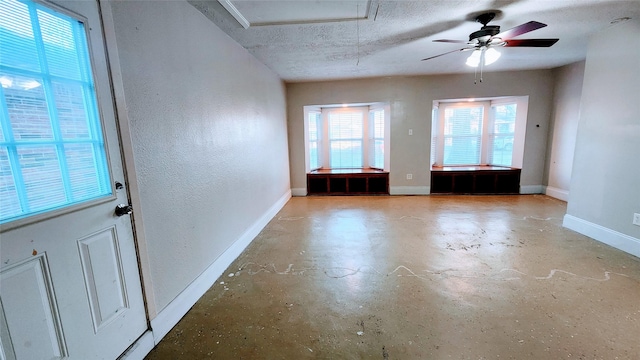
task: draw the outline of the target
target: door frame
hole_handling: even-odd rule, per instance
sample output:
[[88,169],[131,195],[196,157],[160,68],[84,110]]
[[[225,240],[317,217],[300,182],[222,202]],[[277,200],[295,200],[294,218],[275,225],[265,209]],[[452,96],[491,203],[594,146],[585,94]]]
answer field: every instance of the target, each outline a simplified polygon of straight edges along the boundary
[[124,89],[123,78],[122,74],[111,5],[111,0],[93,0],[97,2],[102,26],[108,73],[111,84],[112,98],[120,147],[124,175],[129,203],[133,206],[132,221],[133,239],[136,250],[140,280],[147,321],[147,331],[141,335],[121,357],[121,359],[142,359],[156,346],[151,326],[151,320],[157,316],[158,312],[155,300],[152,281],[148,250],[143,219],[143,212],[133,149],[133,145]]
[[137,258],[148,324],[150,330],[150,322],[157,314],[157,309],[153,292],[147,245],[143,221],[140,191],[138,187],[130,125],[126,104],[123,81],[118,52],[111,4],[111,0],[95,0],[98,4],[98,8],[102,25],[106,56],[107,66],[110,82],[118,135],[125,179],[128,198],[134,210],[132,214],[132,225]]

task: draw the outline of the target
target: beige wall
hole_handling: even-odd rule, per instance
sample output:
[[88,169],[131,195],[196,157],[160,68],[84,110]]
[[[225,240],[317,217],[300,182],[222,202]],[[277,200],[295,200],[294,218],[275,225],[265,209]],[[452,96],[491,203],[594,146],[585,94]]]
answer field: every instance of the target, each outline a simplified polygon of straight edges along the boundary
[[572,228],[605,242],[613,238],[619,238],[619,244],[612,245],[623,248],[628,243],[627,250],[640,256],[640,227],[632,224],[633,213],[640,213],[640,50],[640,20],[634,20],[611,26],[599,32],[590,39],[586,60],[575,152],[567,212]]
[[136,217],[142,216],[148,262],[153,287],[145,289],[155,301],[152,307],[159,312],[177,296],[270,208],[289,191],[285,96],[285,87],[278,77],[220,30],[188,3],[179,1],[162,2],[133,1],[112,3],[115,32],[131,134],[137,178],[128,180],[137,181],[142,209],[136,209]]
[[555,81],[552,115],[549,134],[546,171],[544,183],[547,187],[547,194],[567,201],[571,178],[576,136],[579,118],[585,61],[581,61],[558,68],[553,70]]
[[[434,100],[458,98],[472,98],[502,96],[529,96],[529,109],[521,184],[524,189],[542,189],[549,121],[552,105],[553,73],[549,70],[515,72],[485,73],[484,82],[474,85],[474,74],[380,78],[353,80],[287,84],[287,106],[291,183],[293,189],[306,189],[304,149],[303,106],[308,105],[373,102],[389,102],[391,114],[391,144],[390,185],[392,189],[408,187],[409,192],[419,193],[430,186],[430,128],[432,104]],[[406,173],[413,173],[413,180],[406,180]],[[413,129],[413,136],[408,135],[408,129]]]

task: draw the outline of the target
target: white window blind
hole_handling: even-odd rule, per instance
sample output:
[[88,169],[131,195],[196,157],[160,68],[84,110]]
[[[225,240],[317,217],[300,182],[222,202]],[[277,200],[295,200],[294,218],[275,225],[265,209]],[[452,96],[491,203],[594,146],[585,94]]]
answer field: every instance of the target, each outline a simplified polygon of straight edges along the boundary
[[320,136],[322,131],[320,124],[321,114],[320,112],[308,112],[308,134],[310,169],[313,170],[320,168],[322,163],[321,158],[320,140]]
[[484,107],[481,105],[470,105],[458,107],[447,107],[444,111],[444,134],[443,165],[476,165],[480,163],[483,117]]
[[510,104],[491,105],[492,117],[492,125],[490,128],[490,140],[489,163],[494,165],[511,166],[512,162],[513,146],[515,135],[516,115],[517,105],[514,103]]
[[78,203],[110,194],[111,188],[89,57],[89,53],[84,24],[31,1],[1,0],[0,8],[0,223]]
[[369,162],[369,167],[380,169],[384,169],[384,153],[385,131],[385,116],[384,109],[376,109],[371,111],[370,112],[370,118],[369,127],[371,136],[369,145],[370,149]]
[[337,110],[329,112],[329,125],[330,168],[363,168],[363,137],[364,125],[362,112],[358,111]]
[[430,156],[431,165],[437,165],[439,156],[440,150],[438,146],[439,137],[441,136],[439,133],[439,123],[438,119],[439,111],[438,107],[434,107],[432,110],[432,116],[431,139],[431,158]]

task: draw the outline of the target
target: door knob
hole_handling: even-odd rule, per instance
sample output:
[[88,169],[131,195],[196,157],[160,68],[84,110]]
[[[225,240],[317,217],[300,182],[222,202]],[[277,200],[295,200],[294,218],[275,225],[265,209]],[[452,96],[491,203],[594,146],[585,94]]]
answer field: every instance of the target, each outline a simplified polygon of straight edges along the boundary
[[133,209],[131,205],[122,204],[118,204],[115,209],[115,215],[119,217],[124,215],[131,214]]

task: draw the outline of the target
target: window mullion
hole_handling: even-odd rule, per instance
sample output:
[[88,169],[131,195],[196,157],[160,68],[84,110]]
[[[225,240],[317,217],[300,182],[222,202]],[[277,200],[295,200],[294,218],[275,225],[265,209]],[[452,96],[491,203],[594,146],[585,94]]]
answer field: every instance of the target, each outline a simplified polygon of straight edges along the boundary
[[[15,75],[19,75],[27,77],[41,77],[44,75],[40,72],[12,67],[6,65],[0,64],[0,70]],[[66,78],[59,76],[49,74],[49,78],[57,82],[62,82],[72,84],[84,85],[89,83],[82,80]]]
[[41,70],[42,74],[43,86],[49,116],[54,138],[57,142],[56,151],[58,157],[65,195],[68,202],[73,202],[73,196],[71,186],[70,177],[65,154],[57,111],[53,89],[48,67],[40,25],[35,5],[29,4],[29,11]]
[[[7,107],[5,101],[0,101],[0,125],[2,128],[4,140],[7,144],[7,153],[9,160],[13,179],[22,212],[22,213],[26,213],[30,211],[29,202],[20,164],[13,132],[9,118],[9,112]],[[1,86],[0,89],[0,99],[5,99],[5,95]]]
[[[24,146],[45,145],[52,145],[56,146],[62,144],[89,144],[93,145],[95,144],[100,145],[99,142],[92,139],[63,140],[58,140],[54,139],[55,140],[44,140],[36,141],[38,140],[26,141],[20,141],[15,143],[21,146],[26,145]],[[5,140],[5,141],[0,142],[0,145],[10,145],[10,142]]]

